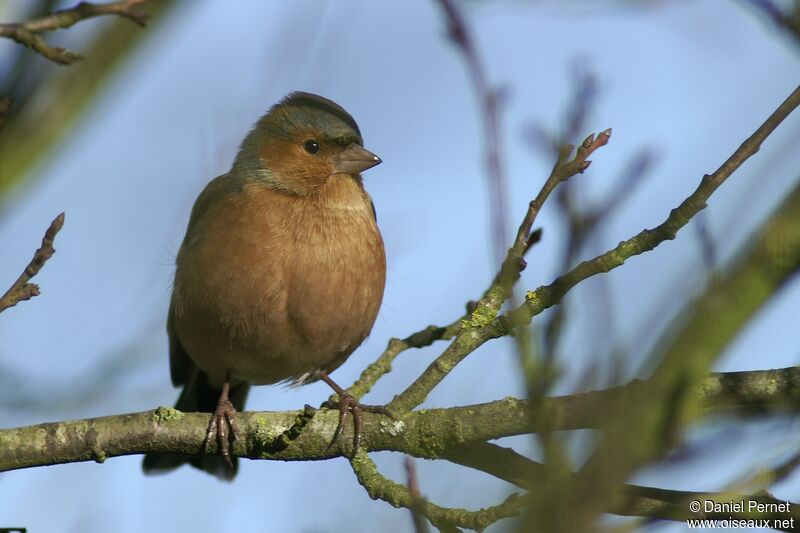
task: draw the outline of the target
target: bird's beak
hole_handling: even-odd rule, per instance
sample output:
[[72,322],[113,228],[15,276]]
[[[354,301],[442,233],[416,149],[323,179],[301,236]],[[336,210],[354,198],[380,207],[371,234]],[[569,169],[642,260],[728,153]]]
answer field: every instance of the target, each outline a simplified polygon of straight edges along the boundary
[[383,162],[378,156],[357,144],[353,143],[337,156],[334,167],[334,173],[339,174],[349,174],[353,175],[358,174]]

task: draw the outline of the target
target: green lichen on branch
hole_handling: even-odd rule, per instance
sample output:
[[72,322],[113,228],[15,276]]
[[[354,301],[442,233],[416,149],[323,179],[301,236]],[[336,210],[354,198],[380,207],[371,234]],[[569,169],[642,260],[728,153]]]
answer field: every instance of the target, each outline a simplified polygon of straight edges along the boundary
[[352,467],[360,484],[364,487],[370,497],[384,501],[395,507],[412,508],[424,516],[437,528],[450,531],[454,528],[465,528],[481,531],[490,525],[502,519],[517,516],[525,505],[525,498],[517,494],[513,494],[500,504],[484,509],[474,511],[458,508],[446,508],[435,505],[426,500],[415,499],[407,487],[397,483],[381,475],[375,464],[364,451],[359,451],[351,461]]
[[257,416],[252,424],[251,440],[254,452],[259,457],[265,459],[271,458],[290,447],[302,434],[304,430],[316,415],[317,410],[306,404],[303,410],[295,415],[286,429],[281,429],[285,426],[278,426],[263,416]]
[[161,406],[163,407],[159,407],[153,411],[152,420],[157,423],[167,422],[172,421],[181,420],[184,416],[183,412],[171,407],[165,407]]
[[[396,338],[390,339],[387,347],[377,360],[368,366],[359,377],[347,390],[354,398],[359,399],[369,392],[376,382],[391,371],[394,359],[403,352],[412,348],[423,348],[431,345],[435,342],[441,340],[448,340],[454,337],[461,329],[460,320],[456,321],[444,327],[440,327],[432,325],[401,340]],[[338,397],[334,394],[330,396],[329,401],[335,401]]]
[[524,303],[510,312],[498,318],[498,326],[505,325],[517,327],[529,324],[532,318],[546,309],[559,303],[566,293],[579,283],[595,275],[607,272],[621,265],[629,258],[650,251],[666,240],[673,239],[679,231],[698,213],[707,206],[707,201],[720,185],[746,160],[757,152],[760,146],[769,135],[800,103],[800,86],[792,93],[760,127],[712,174],[704,175],[695,191],[676,207],[662,223],[654,228],[643,230],[635,236],[621,242],[614,248],[590,260],[583,262],[550,284],[528,292]]
[[462,328],[481,328],[491,324],[497,315],[498,310],[487,305],[483,305],[479,304],[467,319],[461,321]]

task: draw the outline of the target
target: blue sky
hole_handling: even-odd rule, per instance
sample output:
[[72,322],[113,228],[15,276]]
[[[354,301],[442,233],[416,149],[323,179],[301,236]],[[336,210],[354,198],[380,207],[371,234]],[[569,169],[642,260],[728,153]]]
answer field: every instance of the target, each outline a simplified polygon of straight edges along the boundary
[[[150,37],[116,73],[80,124],[33,172],[31,184],[15,192],[2,206],[0,280],[14,280],[57,212],[68,213],[55,255],[37,278],[43,295],[4,313],[0,325],[0,366],[20,384],[20,396],[39,388],[60,399],[57,405],[0,408],[4,427],[143,410],[173,403],[178,394],[169,384],[164,327],[174,258],[194,199],[207,181],[227,170],[244,133],[269,106],[293,89],[319,93],[342,104],[358,121],[367,146],[385,161],[365,175],[386,244],[389,270],[385,300],[371,337],[333,377],[346,385],[380,353],[389,338],[453,320],[486,286],[493,275],[479,117],[462,59],[446,39],[442,17],[433,2],[302,1],[294,2],[218,1],[184,3],[165,20],[149,29]],[[531,124],[557,129],[572,91],[571,69],[577,60],[589,63],[600,81],[600,94],[585,133],[614,127],[612,142],[595,155],[591,170],[576,178],[586,203],[604,196],[633,156],[646,147],[657,155],[657,164],[584,253],[585,258],[659,222],[740,144],[796,86],[800,64],[797,48],[738,3],[699,0],[606,4],[539,2],[472,2],[467,10],[492,82],[509,88],[502,119],[509,184],[509,226],[515,227],[553,163],[525,141],[524,130]],[[24,470],[0,475],[0,525],[26,525],[30,531],[303,531],[408,531],[408,513],[369,499],[343,459],[314,463],[243,462],[237,481],[227,485],[186,467],[166,477],[144,478],[138,456],[105,462]],[[606,369],[611,362],[592,344],[598,283],[608,284],[618,343],[630,352],[630,369],[679,304],[702,287],[702,259],[692,226],[672,241],[576,291],[567,301],[577,320],[564,344],[562,393],[573,391],[592,365]],[[800,118],[793,115],[711,200],[706,215],[721,258],[728,258],[798,179]],[[710,450],[682,469],[644,471],[639,481],[679,488],[713,490],[740,475],[751,460],[768,461],[800,441],[798,423],[784,419],[729,428],[721,423],[694,436]],[[716,366],[723,371],[796,365],[800,350],[790,315],[800,302],[797,280],[752,322]],[[445,406],[486,401],[522,393],[511,343],[499,340],[478,350],[434,391],[425,405]],[[474,508],[498,502],[509,486],[454,466],[418,461],[421,490],[437,504]],[[532,253],[521,286],[529,290],[554,278],[562,232],[552,205],[538,219],[546,235]],[[251,393],[249,409],[280,410],[318,404],[330,394],[324,384],[301,388],[261,387]],[[366,400],[384,403],[419,374],[442,346],[404,354]],[[382,472],[403,480],[401,455],[376,454]],[[777,496],[800,500],[800,482],[794,477],[774,490]],[[111,376],[105,388],[92,383],[99,372]],[[737,437],[719,447],[720,434]],[[681,524],[657,529],[683,531]]]

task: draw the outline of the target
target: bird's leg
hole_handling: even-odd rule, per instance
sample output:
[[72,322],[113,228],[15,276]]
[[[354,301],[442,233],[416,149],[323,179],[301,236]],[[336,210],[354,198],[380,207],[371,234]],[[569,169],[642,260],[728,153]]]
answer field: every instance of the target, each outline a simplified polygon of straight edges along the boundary
[[225,459],[230,467],[233,468],[233,464],[230,453],[230,443],[228,435],[228,427],[230,427],[231,433],[231,441],[235,442],[238,437],[238,431],[235,420],[236,410],[229,398],[229,391],[230,387],[229,380],[230,376],[227,375],[215,410],[209,423],[206,436],[204,443],[204,449],[207,453],[208,446],[212,439],[216,435],[217,443],[219,452]]
[[318,373],[319,378],[331,387],[340,398],[337,402],[325,401],[322,406],[330,408],[338,408],[340,412],[339,422],[332,439],[328,446],[328,450],[338,440],[343,430],[344,424],[347,418],[348,414],[352,413],[354,424],[353,450],[352,452],[354,457],[361,443],[362,411],[383,414],[393,418],[390,412],[383,406],[377,406],[360,404],[352,395],[342,388],[331,379],[325,371],[320,370]]

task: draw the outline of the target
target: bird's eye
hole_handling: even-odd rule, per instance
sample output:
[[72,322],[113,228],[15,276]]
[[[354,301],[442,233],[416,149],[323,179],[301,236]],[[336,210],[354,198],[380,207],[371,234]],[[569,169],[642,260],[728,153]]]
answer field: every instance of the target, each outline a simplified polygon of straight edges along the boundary
[[303,146],[306,152],[313,155],[319,152],[320,148],[319,144],[316,140],[310,139],[304,142]]

